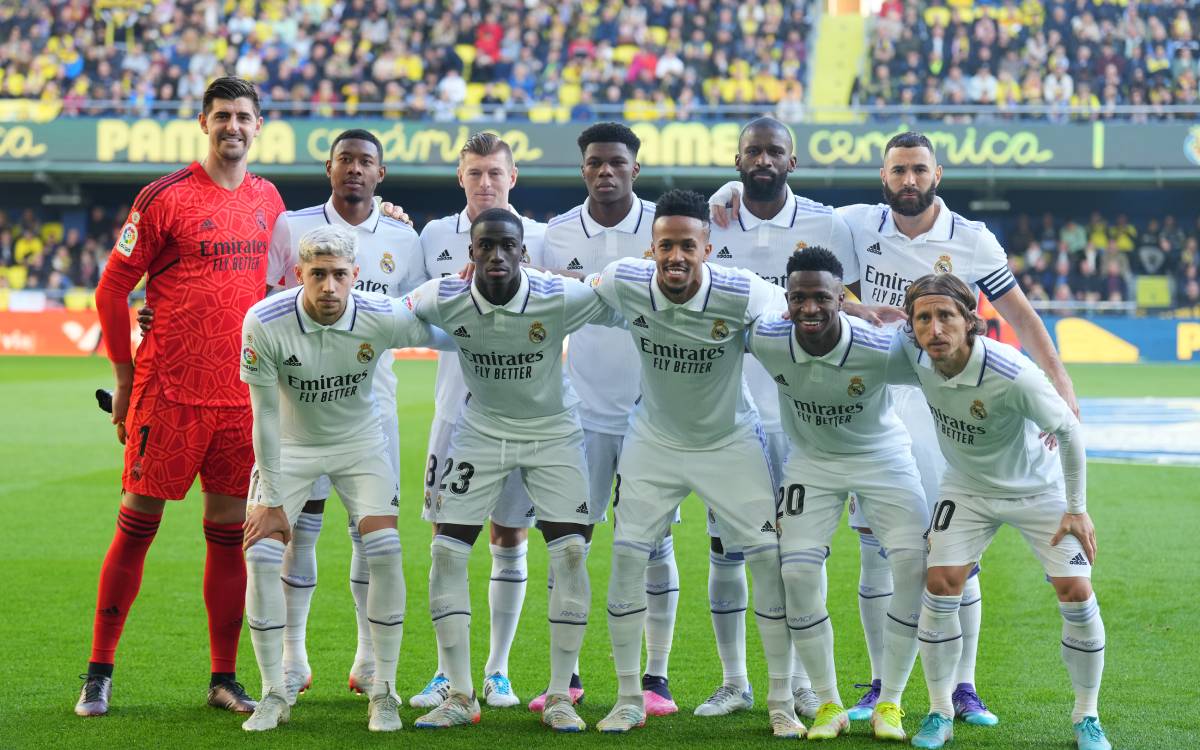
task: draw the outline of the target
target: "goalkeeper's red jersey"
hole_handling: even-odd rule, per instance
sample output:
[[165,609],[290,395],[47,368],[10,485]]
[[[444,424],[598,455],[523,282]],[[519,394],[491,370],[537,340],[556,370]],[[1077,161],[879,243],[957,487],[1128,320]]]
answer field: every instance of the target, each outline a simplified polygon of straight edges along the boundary
[[239,377],[242,320],[249,307],[263,297],[271,234],[284,205],[274,184],[248,172],[237,190],[229,191],[215,184],[198,162],[147,185],[137,197],[113,249],[97,290],[97,305],[110,359],[117,364],[132,360],[127,295],[147,275],[146,300],[155,313],[152,329],[138,348],[134,383],[155,385],[166,399],[179,403],[209,406],[247,406],[249,392]]

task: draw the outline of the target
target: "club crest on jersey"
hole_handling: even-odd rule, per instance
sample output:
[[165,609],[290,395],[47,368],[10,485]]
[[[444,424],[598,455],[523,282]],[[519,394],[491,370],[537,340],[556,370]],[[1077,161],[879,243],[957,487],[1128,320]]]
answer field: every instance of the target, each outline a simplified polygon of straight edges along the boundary
[[938,274],[945,274],[952,273],[953,269],[951,259],[949,255],[941,255],[933,265],[934,272]]
[[547,336],[547,332],[544,326],[536,320],[530,327],[528,336],[531,342],[535,344],[539,344],[543,342]]
[[389,274],[395,271],[395,262],[391,253],[385,252],[382,256],[380,262],[380,269],[385,273]]
[[260,230],[266,230],[267,228],[265,216],[264,212],[260,209],[255,210],[255,218],[256,224]]
[[369,343],[361,344],[357,354],[357,360],[361,363],[365,364],[371,361],[375,355],[373,349]]
[[131,467],[131,475],[134,480],[141,480],[143,473],[143,468],[142,459],[136,459]]
[[729,329],[725,321],[720,318],[713,323],[711,335],[714,340],[720,340],[729,336]]
[[861,377],[855,376],[851,378],[850,383],[847,389],[848,395],[855,397],[861,397],[865,392],[865,386]]
[[647,249],[643,254],[643,259],[653,259],[653,249]]
[[807,243],[801,240],[796,243],[795,248],[796,251],[802,251],[808,247]]
[[245,346],[242,351],[242,363],[248,368],[253,368],[256,364],[258,360],[258,356],[254,350],[249,346]]
[[138,237],[138,230],[132,221],[125,224],[121,231],[116,248],[125,255],[130,256],[135,248]]
[[521,263],[527,265],[531,263],[531,260],[527,250],[523,250],[522,255]]
[[970,407],[970,413],[975,419],[982,420],[986,418],[988,414],[984,404],[979,400],[975,400]]

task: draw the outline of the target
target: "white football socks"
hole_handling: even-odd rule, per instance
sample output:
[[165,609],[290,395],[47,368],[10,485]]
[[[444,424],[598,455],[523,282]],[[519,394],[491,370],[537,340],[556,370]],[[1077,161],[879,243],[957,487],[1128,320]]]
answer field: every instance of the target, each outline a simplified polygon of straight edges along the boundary
[[968,683],[974,685],[976,661],[982,616],[982,607],[980,577],[976,574],[968,577],[964,586],[959,613],[959,617],[962,634],[962,652],[956,673],[956,684]]
[[754,579],[753,594],[755,617],[767,664],[769,682],[768,703],[793,705],[791,685],[791,642],[786,616],[785,598],[778,544],[773,543],[744,549],[745,563]]
[[362,544],[371,573],[371,584],[368,595],[367,611],[375,659],[374,694],[390,685],[394,689],[406,607],[406,591],[402,565],[401,543],[396,528],[385,528],[362,535]]
[[882,630],[883,652],[879,666],[881,683],[879,701],[901,704],[902,696],[913,667],[918,649],[917,628],[920,615],[922,594],[924,590],[926,562],[924,550],[895,549],[888,552],[888,559],[895,584],[894,595],[884,600],[890,602],[885,616]]
[[796,659],[805,667],[806,679],[811,681],[806,685],[797,684],[794,667],[792,689],[799,687],[811,687],[822,704],[829,702],[841,704],[837,684],[834,660],[834,634],[821,590],[826,550],[822,547],[788,551],[781,555],[781,571],[786,599],[787,623]]
[[646,646],[646,674],[668,678],[668,662],[672,644],[679,594],[679,581],[673,546],[673,538],[669,535],[664,537],[650,554],[645,576],[645,584],[647,595],[647,612],[645,628]]
[[490,617],[490,647],[485,669],[485,676],[498,672],[507,676],[509,669],[508,664],[510,651],[522,610],[528,580],[527,555],[528,542],[523,541],[514,547],[504,547],[494,544],[490,545],[492,564],[488,593]]
[[717,648],[723,671],[723,683],[744,690],[749,686],[747,674],[745,640],[745,613],[748,602],[748,590],[745,572],[745,562],[740,554],[733,555],[710,552],[708,587],[711,613]]
[[1085,602],[1060,602],[1059,607],[1063,618],[1062,641],[1062,657],[1069,673],[1076,698],[1071,720],[1076,724],[1086,716],[1098,717],[1098,696],[1104,664],[1105,630],[1094,593]]
[[922,605],[918,629],[919,648],[929,693],[930,710],[950,719],[954,717],[952,694],[955,687],[955,676],[962,649],[962,640],[958,614],[961,596],[935,596],[926,589],[923,594]]
[[893,593],[892,570],[878,538],[871,534],[860,533],[860,571],[858,605],[870,663],[872,680],[881,679],[884,643],[884,624]]
[[641,699],[640,668],[643,631],[646,617],[647,599],[645,588],[645,571],[651,546],[617,542],[613,548],[607,602],[608,622],[614,662],[618,680],[618,699],[636,696]]
[[282,541],[270,538],[258,541],[246,551],[247,580],[246,617],[256,658],[261,673],[263,696],[272,691],[282,695],[286,693],[283,664],[283,637],[287,614],[280,575],[285,547]]
[[550,661],[551,673],[547,695],[568,695],[571,678],[581,650],[590,610],[591,594],[587,565],[587,546],[582,535],[572,534],[547,543],[550,566],[555,570],[556,585],[549,598],[548,611],[550,638]]
[[467,569],[471,545],[448,536],[436,535],[431,545],[431,567],[429,583],[430,611],[438,642],[439,662],[452,690],[469,695],[474,691],[470,668],[470,653],[469,630],[471,615]]
[[370,578],[370,568],[363,548],[361,535],[352,521],[347,529],[353,546],[349,574],[349,585],[355,606],[357,633],[357,641],[354,667],[374,663],[374,652],[371,640],[371,631],[367,613]]
[[295,524],[291,541],[286,547],[281,572],[287,615],[287,625],[284,632],[283,657],[285,667],[307,672],[309,667],[305,641],[306,637],[306,624],[317,579],[316,545],[322,526],[323,515],[301,512]]

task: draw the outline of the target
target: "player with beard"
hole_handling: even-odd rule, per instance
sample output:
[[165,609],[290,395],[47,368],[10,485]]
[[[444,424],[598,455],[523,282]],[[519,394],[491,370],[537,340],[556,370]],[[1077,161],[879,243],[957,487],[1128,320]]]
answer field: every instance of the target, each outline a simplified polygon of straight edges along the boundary
[[[793,251],[820,245],[853,264],[851,235],[843,219],[830,207],[793,194],[786,181],[796,164],[792,134],[782,122],[770,117],[760,117],[746,124],[741,131],[735,163],[743,188],[745,205],[737,220],[725,228],[713,227],[710,238],[714,249],[710,263],[750,270],[775,286],[786,287],[787,277],[784,270]],[[708,524],[711,543],[709,574],[710,611],[723,671],[722,684],[694,712],[699,716],[722,715],[751,708],[754,700],[746,679],[745,612],[748,599],[744,562],[733,553],[726,553],[717,534],[713,517]],[[778,488],[789,441],[782,424],[775,382],[756,358],[747,355],[744,367],[745,378],[757,408],[774,486]],[[820,704],[799,658],[794,658],[792,686],[796,712],[814,719]]]

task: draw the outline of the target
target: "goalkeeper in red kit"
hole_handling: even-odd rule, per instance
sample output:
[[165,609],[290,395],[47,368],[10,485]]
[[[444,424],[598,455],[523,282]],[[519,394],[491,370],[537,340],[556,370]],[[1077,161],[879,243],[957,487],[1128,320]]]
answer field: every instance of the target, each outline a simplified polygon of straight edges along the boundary
[[[208,615],[212,673],[208,704],[244,714],[256,707],[236,680],[235,665],[245,599],[246,571],[241,546],[253,452],[251,443],[252,421],[248,390],[238,377],[242,322],[248,308],[264,296],[271,231],[284,207],[275,185],[247,171],[247,154],[262,125],[258,95],[252,83],[237,77],[216,78],[205,92],[199,124],[210,142],[207,157],[145,186],[136,198],[96,290],[96,304],[116,380],[112,418],[124,450],[123,492],[114,537],[101,568],[90,661],[76,711],[79,716],[105,715],[108,711],[115,652],[127,615],[140,587],[146,553],[154,538],[167,500],[182,500],[199,473],[204,498],[204,531],[207,547],[203,592]],[[155,326],[138,348],[136,366],[132,362],[128,295],[145,275],[147,304],[156,310]]]

